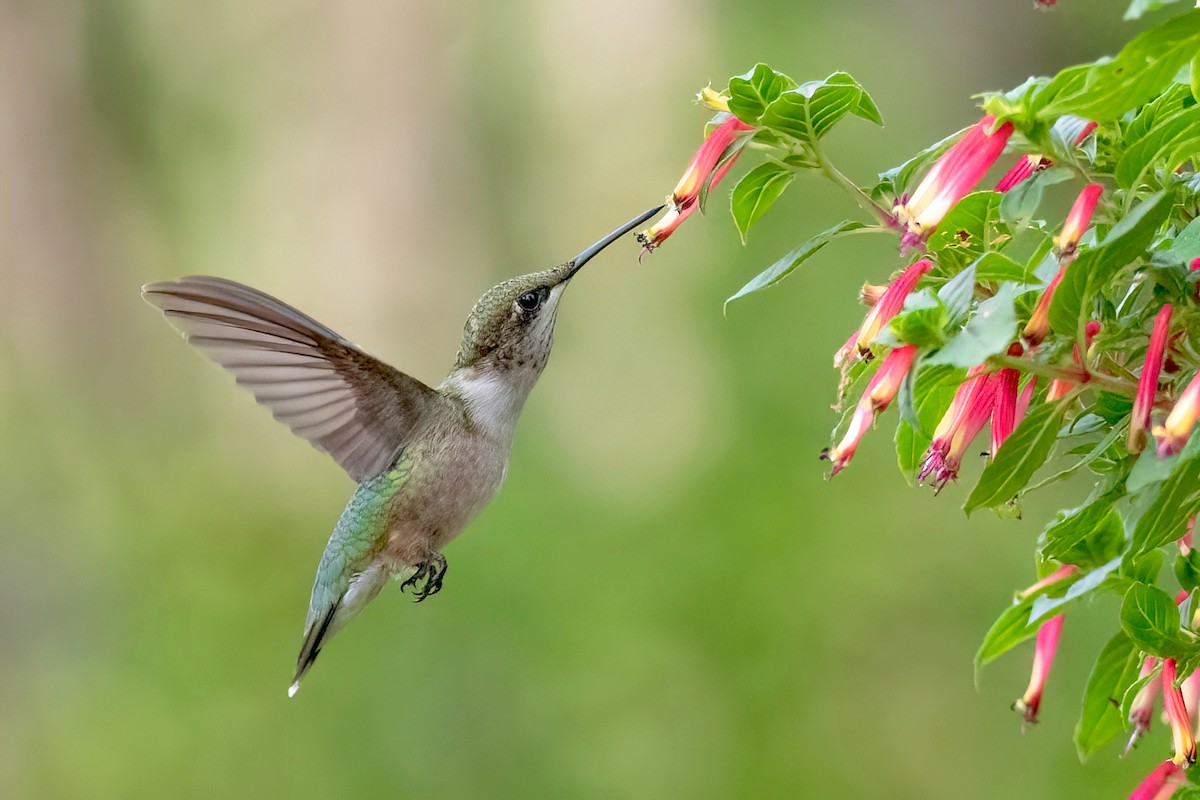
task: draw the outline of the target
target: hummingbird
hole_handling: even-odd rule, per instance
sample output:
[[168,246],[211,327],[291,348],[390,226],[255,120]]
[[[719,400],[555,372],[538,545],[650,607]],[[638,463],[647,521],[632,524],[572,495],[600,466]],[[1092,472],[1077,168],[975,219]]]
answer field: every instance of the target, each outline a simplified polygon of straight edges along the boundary
[[468,317],[454,365],[442,383],[433,388],[383,362],[309,316],[275,298],[241,283],[208,275],[143,285],[142,294],[194,347],[225,368],[285,425],[335,460],[358,483],[328,541],[317,568],[296,668],[288,693],[292,697],[327,641],[379,594],[389,580],[403,578],[400,589],[411,588],[418,603],[442,590],[448,562],[441,552],[491,500],[503,482],[516,426],[525,401],[548,361],[560,299],[571,278],[600,251],[658,213],[660,205],[621,226],[561,265],[506,280],[483,294]]

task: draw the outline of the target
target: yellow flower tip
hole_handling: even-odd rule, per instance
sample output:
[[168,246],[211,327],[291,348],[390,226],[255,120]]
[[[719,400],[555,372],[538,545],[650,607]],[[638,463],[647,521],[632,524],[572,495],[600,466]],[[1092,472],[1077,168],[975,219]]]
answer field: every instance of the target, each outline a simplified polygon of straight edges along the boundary
[[729,98],[722,92],[718,92],[710,84],[697,93],[695,101],[701,106],[717,112],[729,112],[728,101]]

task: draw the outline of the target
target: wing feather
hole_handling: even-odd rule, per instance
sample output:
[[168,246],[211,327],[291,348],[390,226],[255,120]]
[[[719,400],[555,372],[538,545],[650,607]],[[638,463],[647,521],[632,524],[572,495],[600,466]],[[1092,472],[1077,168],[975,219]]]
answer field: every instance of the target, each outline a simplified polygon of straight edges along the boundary
[[143,298],[162,311],[169,322],[210,359],[228,369],[280,421],[321,450],[328,453],[358,482],[378,475],[390,466],[407,442],[422,411],[441,397],[425,384],[372,357],[314,319],[276,299],[247,286],[217,277],[193,276],[143,287]]

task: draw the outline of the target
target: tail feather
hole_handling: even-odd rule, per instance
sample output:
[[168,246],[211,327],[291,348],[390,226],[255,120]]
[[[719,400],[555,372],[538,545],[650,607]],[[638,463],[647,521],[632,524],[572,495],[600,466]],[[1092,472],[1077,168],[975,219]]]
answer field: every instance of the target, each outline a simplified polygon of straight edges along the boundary
[[332,604],[321,618],[315,621],[308,629],[298,657],[296,670],[293,681],[288,690],[288,696],[293,697],[299,690],[301,680],[316,660],[326,639],[331,633],[331,625],[340,605],[339,601]]

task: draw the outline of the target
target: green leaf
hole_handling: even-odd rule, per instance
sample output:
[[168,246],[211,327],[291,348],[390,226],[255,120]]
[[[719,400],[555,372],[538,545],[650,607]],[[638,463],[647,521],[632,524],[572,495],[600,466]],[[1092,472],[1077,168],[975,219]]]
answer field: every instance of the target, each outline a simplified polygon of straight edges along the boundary
[[1140,555],[1129,552],[1125,553],[1121,565],[1121,575],[1133,582],[1156,584],[1164,562],[1163,552],[1159,550],[1154,550]]
[[733,190],[731,201],[731,210],[744,244],[750,228],[775,202],[795,177],[795,173],[791,170],[772,162],[767,162],[753,169],[740,180]]
[[1096,751],[1124,729],[1124,718],[1120,711],[1119,704],[1126,690],[1137,680],[1140,669],[1140,656],[1138,650],[1126,634],[1118,632],[1103,648],[1090,674],[1084,692],[1081,715],[1075,728],[1074,739],[1080,759],[1084,762]]
[[1000,282],[1009,281],[1017,283],[1027,283],[1032,277],[1025,266],[998,252],[986,252],[974,264],[976,280],[980,282]]
[[[992,92],[984,94],[983,106],[985,113],[993,115],[1000,124],[1010,120],[1022,131],[1028,131],[1037,125],[1033,112],[1039,103],[1039,98],[1047,97],[1047,91],[1050,86],[1063,83],[1071,72],[1070,68],[1059,73],[1053,80],[1043,77],[1030,77],[1020,85],[1006,92]],[[1082,71],[1086,66],[1073,68]],[[1040,102],[1044,104],[1045,100],[1041,98]]]
[[1125,594],[1120,613],[1121,627],[1136,647],[1153,655],[1165,658],[1182,658],[1186,652],[1186,646],[1182,639],[1179,610],[1170,595],[1158,587],[1143,583],[1134,583]]
[[1172,85],[1151,101],[1145,104],[1128,123],[1121,126],[1122,145],[1127,147],[1151,133],[1158,124],[1183,110],[1185,101],[1189,95],[1187,88],[1179,85]]
[[[1119,562],[1115,561],[1077,580],[1070,576],[1056,581],[1045,588],[1040,595],[1021,598],[1003,612],[988,631],[975,657],[976,673],[984,666],[1017,645],[1035,636],[1042,622],[1057,613],[1063,605],[1079,600],[1103,584],[1109,574],[1117,568]],[[1047,613],[1038,613],[1039,608],[1048,608]]]
[[1021,643],[1037,635],[1038,626],[1030,624],[1030,609],[1032,605],[1032,598],[1026,598],[1005,610],[988,631],[975,657],[976,671]]
[[1041,556],[1066,564],[1075,564],[1086,569],[1100,566],[1119,556],[1124,544],[1124,530],[1121,518],[1112,508],[1112,499],[1105,496],[1077,508],[1059,512],[1056,520],[1048,524],[1041,536]]
[[967,515],[979,507],[995,508],[1007,503],[1027,484],[1034,474],[1046,461],[1054,444],[1068,403],[1073,402],[1073,396],[1056,403],[1044,403],[1033,408],[1022,421],[986,467],[963,507]]
[[1170,175],[1175,168],[1200,151],[1200,106],[1192,106],[1165,118],[1156,120],[1152,129],[1144,136],[1133,142],[1127,142],[1127,148],[1118,161],[1113,175],[1119,187],[1127,189],[1135,188],[1142,183],[1145,173],[1157,171],[1164,175]]
[[938,290],[937,297],[946,307],[952,319],[960,324],[965,320],[970,311],[975,297],[976,285],[976,272],[973,265],[960,272],[948,281]]
[[[964,370],[945,365],[921,366],[916,374],[911,397],[911,410],[905,414],[897,429],[895,439],[899,468],[910,483],[931,440],[931,434],[951,403],[955,393],[966,377]],[[902,405],[901,411],[906,412]]]
[[1191,592],[1200,587],[1200,550],[1191,549],[1186,556],[1180,553],[1175,559],[1173,571],[1182,589]]
[[759,123],[767,129],[790,137],[811,149],[839,121],[848,113],[882,126],[878,110],[863,88],[848,73],[838,72],[821,81],[811,81],[782,93],[765,108]]
[[1195,56],[1197,39],[1200,35],[1200,11],[1193,10],[1167,20],[1164,24],[1141,33],[1132,40],[1110,61],[1090,66],[1081,77],[1072,74],[1071,80],[1051,93],[1049,85],[1043,94],[1053,97],[1036,112],[1041,119],[1053,119],[1065,114],[1074,114],[1103,124],[1117,120],[1128,110],[1138,107],[1168,86],[1177,72]]
[[1002,196],[992,190],[974,192],[965,196],[947,212],[927,241],[927,252],[936,256],[940,269],[949,274],[953,274],[978,258],[995,243],[1000,236],[1008,233],[1008,229],[1001,219],[999,211]]
[[981,363],[990,357],[1006,351],[1017,333],[1017,317],[1013,307],[1018,285],[1006,282],[994,296],[979,304],[976,312],[968,321],[961,331],[928,359],[930,364],[947,364],[963,367],[970,367]]
[[1029,625],[1037,625],[1051,617],[1067,610],[1068,606],[1089,597],[1092,593],[1100,590],[1113,591],[1124,591],[1131,582],[1117,574],[1122,562],[1120,558],[1115,559],[1087,573],[1070,585],[1061,596],[1056,597],[1046,593],[1034,598],[1030,611]]
[[1145,14],[1154,11],[1158,10],[1167,5],[1177,2],[1179,0],[1133,0],[1123,16],[1126,21],[1138,19]]
[[1179,263],[1188,264],[1195,258],[1200,257],[1200,216],[1190,222],[1185,228],[1176,235],[1169,250],[1170,256]]
[[1145,553],[1180,538],[1186,530],[1186,521],[1200,512],[1200,458],[1194,457],[1181,462],[1173,473],[1158,488],[1153,500],[1139,518],[1133,532],[1133,553]]
[[1001,220],[1014,228],[1020,229],[1028,226],[1040,207],[1045,188],[1071,179],[1074,175],[1070,169],[1059,167],[1054,167],[1036,173],[1013,188],[1003,195],[1000,204],[999,211]]
[[[950,313],[944,304],[937,298],[929,294],[929,303],[911,308],[907,308],[893,318],[885,330],[889,335],[885,337],[877,337],[877,341],[887,338],[885,343],[894,346],[906,344],[914,344],[920,347],[939,347],[945,340],[950,320]],[[915,294],[909,297],[910,301],[920,295]]]
[[1143,255],[1172,208],[1173,198],[1169,192],[1158,192],[1141,203],[1115,225],[1101,244],[1083,251],[1068,268],[1051,301],[1049,315],[1051,327],[1055,332],[1065,335],[1075,335],[1083,322],[1081,317],[1090,310],[1090,302],[1097,291],[1108,283],[1121,268]]
[[1159,458],[1155,448],[1152,444],[1142,452],[1137,459],[1126,480],[1125,488],[1127,493],[1132,495],[1151,485],[1165,480],[1172,474],[1181,458],[1180,454]]
[[729,110],[740,119],[749,124],[756,124],[767,106],[774,101],[784,92],[795,88],[796,84],[791,78],[775,71],[765,64],[759,63],[750,71],[729,81]]
[[724,302],[726,306],[731,302],[754,292],[774,286],[789,275],[802,264],[818,252],[833,239],[866,230],[882,230],[857,221],[849,220],[840,223],[811,238],[784,256],[750,281]]
[[1128,416],[1132,410],[1132,398],[1110,392],[1099,392],[1092,411],[1112,423],[1118,422]]
[[1200,53],[1199,51],[1190,63],[1190,83],[1189,88],[1194,100],[1200,103]]

